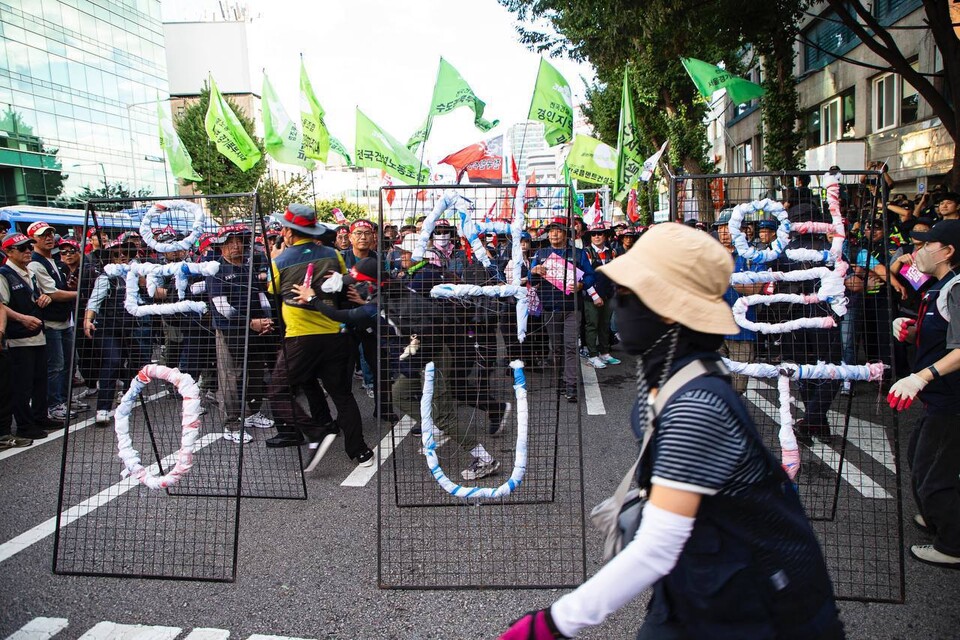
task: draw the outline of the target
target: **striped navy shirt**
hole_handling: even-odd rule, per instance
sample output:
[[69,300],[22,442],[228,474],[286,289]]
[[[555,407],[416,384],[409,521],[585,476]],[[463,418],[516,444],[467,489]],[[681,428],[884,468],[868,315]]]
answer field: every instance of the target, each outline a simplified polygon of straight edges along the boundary
[[655,435],[655,452],[651,483],[706,495],[732,495],[761,480],[767,472],[765,453],[755,438],[748,437],[742,424],[724,400],[714,393],[701,389],[693,389],[673,398],[659,418]]

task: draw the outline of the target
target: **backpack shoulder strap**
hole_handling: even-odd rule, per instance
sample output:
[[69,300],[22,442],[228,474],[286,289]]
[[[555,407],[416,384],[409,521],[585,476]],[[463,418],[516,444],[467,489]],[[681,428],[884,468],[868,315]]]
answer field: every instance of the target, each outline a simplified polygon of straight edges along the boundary
[[960,274],[956,274],[942,286],[936,302],[938,312],[948,323],[951,320],[948,302],[949,295],[952,288],[960,283]]

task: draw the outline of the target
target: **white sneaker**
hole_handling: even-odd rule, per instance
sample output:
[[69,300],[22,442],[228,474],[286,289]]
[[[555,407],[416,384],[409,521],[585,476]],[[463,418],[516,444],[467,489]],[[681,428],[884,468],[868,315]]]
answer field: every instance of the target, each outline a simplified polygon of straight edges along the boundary
[[[239,444],[241,441],[241,431],[228,429],[225,428],[223,434],[223,439]],[[243,444],[248,443],[253,439],[252,435],[244,431],[242,439]]]
[[244,421],[245,426],[249,428],[253,428],[268,429],[274,427],[274,421],[271,419],[263,415],[261,411],[247,417]]
[[334,433],[328,433],[319,443],[310,443],[309,448],[314,452],[311,457],[308,464],[304,469],[304,472],[311,472],[317,467],[338,435]]
[[474,458],[470,467],[461,472],[461,477],[465,480],[474,480],[489,476],[497,472],[500,467],[500,463],[496,460],[492,458],[489,462],[485,462],[478,458]]
[[50,419],[62,421],[66,420],[67,416],[67,410],[65,404],[60,404],[53,407],[49,408],[47,414]]
[[960,557],[945,554],[935,549],[933,545],[913,545],[910,549],[911,555],[918,560],[925,563],[945,568],[956,569],[960,569]]
[[607,364],[598,356],[594,356],[587,359],[587,363],[591,366],[597,369],[601,369],[606,368]]
[[605,364],[610,365],[617,365],[621,364],[621,360],[614,357],[608,353],[606,354],[601,354],[599,357]]
[[106,426],[110,422],[111,418],[111,412],[107,410],[97,410],[95,421],[98,426]]

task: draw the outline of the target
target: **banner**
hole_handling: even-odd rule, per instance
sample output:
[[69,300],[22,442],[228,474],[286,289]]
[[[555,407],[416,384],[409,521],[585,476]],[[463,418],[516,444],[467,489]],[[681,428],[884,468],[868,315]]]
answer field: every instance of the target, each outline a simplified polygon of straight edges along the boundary
[[426,183],[430,173],[428,168],[420,168],[417,158],[402,144],[379,127],[357,108],[356,116],[356,132],[355,161],[357,166],[377,168],[407,184]]
[[460,107],[469,107],[474,113],[474,123],[477,128],[485,132],[490,130],[498,124],[500,120],[488,121],[482,118],[486,104],[478,98],[468,84],[454,67],[441,57],[437,78],[430,106],[425,124],[410,138],[406,146],[411,150],[429,138],[433,117],[449,113]]
[[632,104],[632,96],[629,88],[628,73],[625,67],[622,95],[618,136],[618,150],[614,198],[618,200],[622,199],[636,182],[637,176],[643,167],[643,158],[641,150],[642,143],[640,133],[636,126]]
[[167,116],[159,100],[157,101],[160,143],[170,165],[174,176],[190,181],[197,182],[203,179],[192,167],[192,159],[176,132],[172,121]]
[[644,161],[643,166],[643,170],[638,178],[644,182],[648,182],[651,178],[656,170],[660,159],[668,144],[669,140],[667,140],[661,145],[660,149]]
[[502,184],[504,167],[503,146],[503,136],[501,135],[484,141],[486,155],[466,165],[465,171],[471,183],[496,184]]
[[760,85],[743,79],[728,72],[716,66],[695,58],[681,58],[682,63],[702,96],[709,99],[715,91],[726,88],[728,96],[733,103],[738,105],[760,97],[766,92]]
[[342,157],[345,161],[347,166],[353,166],[353,162],[346,148],[339,139],[331,135],[329,137],[329,149]]
[[264,72],[262,90],[262,117],[264,129],[264,145],[267,153],[277,161],[281,163],[302,166],[312,171],[316,166],[316,162],[305,155],[303,138],[295,123],[290,119],[278,98],[266,74]]
[[566,162],[570,176],[595,184],[613,184],[615,180],[617,161],[617,153],[613,148],[599,140],[578,133],[574,138],[573,145],[567,157]]
[[325,112],[315,95],[301,56],[300,83],[300,110],[302,131],[305,155],[309,158],[318,160],[322,163],[326,163],[330,146],[330,137],[324,121]]
[[557,70],[544,59],[541,60],[527,119],[543,123],[545,128],[545,139],[550,147],[570,141],[573,136],[573,109],[572,92],[569,84]]
[[246,171],[255,166],[260,159],[262,154],[256,144],[246,131],[240,121],[220,93],[211,75],[210,79],[210,92],[208,109],[205,118],[205,128],[210,140],[215,143],[218,151],[242,170]]

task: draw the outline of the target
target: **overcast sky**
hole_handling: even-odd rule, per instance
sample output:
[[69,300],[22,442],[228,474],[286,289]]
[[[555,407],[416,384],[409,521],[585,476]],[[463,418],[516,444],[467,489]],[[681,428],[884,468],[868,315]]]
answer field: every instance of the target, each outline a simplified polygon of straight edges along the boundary
[[[426,156],[436,158],[481,139],[505,131],[509,124],[526,119],[540,58],[518,42],[515,17],[494,0],[326,0],[311,2],[300,0],[252,0],[246,3],[253,19],[251,34],[262,47],[255,51],[291,117],[299,113],[299,56],[302,52],[317,96],[327,112],[327,125],[351,149],[353,145],[356,106],[403,143],[425,118],[441,55],[458,70],[478,96],[487,103],[485,118],[501,120],[501,125],[487,135],[473,127],[472,114],[466,107],[436,120]],[[220,13],[217,0],[162,0],[164,21],[208,19]],[[571,84],[575,105],[583,101],[584,92],[582,77],[593,78],[592,68],[565,60],[551,60]]]

